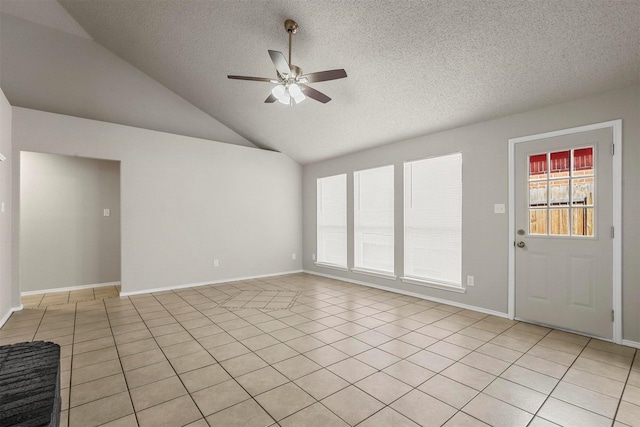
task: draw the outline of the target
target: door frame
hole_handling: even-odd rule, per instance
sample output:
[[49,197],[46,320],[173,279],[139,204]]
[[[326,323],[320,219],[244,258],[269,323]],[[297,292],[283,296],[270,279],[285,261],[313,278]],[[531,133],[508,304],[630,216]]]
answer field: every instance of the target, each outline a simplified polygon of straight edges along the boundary
[[613,184],[613,225],[614,229],[613,248],[613,275],[612,280],[613,300],[612,298],[614,312],[612,342],[622,344],[622,284],[621,280],[622,264],[622,243],[621,239],[622,227],[622,119],[615,120],[559,130],[509,139],[508,149],[509,163],[509,201],[508,262],[508,318],[516,320],[515,305],[515,211],[515,144],[600,129],[605,128],[611,128],[613,134],[614,154],[612,158],[613,166],[612,174]]

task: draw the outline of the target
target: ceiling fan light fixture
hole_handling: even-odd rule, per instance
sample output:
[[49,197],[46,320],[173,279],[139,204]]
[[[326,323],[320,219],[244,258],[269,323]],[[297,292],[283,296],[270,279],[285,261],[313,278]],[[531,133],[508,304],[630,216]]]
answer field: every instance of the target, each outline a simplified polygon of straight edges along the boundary
[[289,85],[277,84],[272,90],[272,94],[277,100],[283,104],[287,105],[291,105],[292,98],[296,104],[302,102],[306,98],[301,89],[297,84],[294,83]]
[[273,97],[274,95],[278,101],[289,106],[291,97],[288,91],[285,87],[284,85],[278,84],[272,90]]
[[296,83],[289,85],[289,93],[296,103],[300,103],[301,102],[306,98],[301,89]]
[[280,100],[285,96],[286,90],[284,86],[285,85],[277,84],[272,90],[272,94],[279,100]]
[[280,98],[278,99],[282,104],[289,105],[291,104],[291,98],[289,93],[285,91],[284,95]]

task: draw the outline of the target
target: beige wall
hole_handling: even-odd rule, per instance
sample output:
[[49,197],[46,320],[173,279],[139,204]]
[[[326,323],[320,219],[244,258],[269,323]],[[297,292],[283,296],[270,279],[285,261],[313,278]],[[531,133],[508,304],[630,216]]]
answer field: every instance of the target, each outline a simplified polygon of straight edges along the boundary
[[[508,292],[508,214],[493,214],[493,206],[497,203],[508,205],[508,140],[511,138],[617,119],[623,119],[623,263],[622,267],[623,289],[623,338],[640,343],[640,312],[637,308],[640,302],[640,223],[636,217],[640,207],[640,89],[636,86],[565,103],[396,143],[313,164],[305,165],[303,169],[303,210],[304,270],[356,280],[456,302],[502,313],[507,313]],[[402,230],[402,166],[404,161],[449,153],[457,151],[463,152],[463,279],[468,275],[475,276],[475,286],[468,288],[465,295],[412,285],[401,282],[323,268],[315,266],[312,257],[316,250],[316,178],[346,172],[349,178],[348,209],[352,209],[352,171],[390,164],[395,164],[396,190],[395,230]],[[396,273],[401,272],[403,261],[401,233],[396,232]],[[351,231],[348,242],[350,267],[352,263],[353,237]],[[349,214],[349,230],[352,230],[352,220]]]
[[0,88],[0,153],[7,159],[0,162],[0,203],[4,203],[4,212],[0,211],[0,326],[6,321],[12,307],[19,307],[19,295],[12,285],[12,231],[11,227],[12,207],[11,199],[12,169],[12,130],[12,108]]
[[[121,281],[123,292],[142,292],[155,289],[301,270],[301,166],[279,153],[96,121],[13,107],[13,135],[14,151],[31,151],[121,161]],[[19,171],[14,169],[14,204],[18,193],[16,177]],[[213,268],[213,259],[219,259],[219,267]],[[292,253],[297,253],[297,260],[292,260]]]
[[[20,167],[20,274],[21,292],[40,291],[58,288],[120,282],[120,162],[22,151]],[[106,217],[102,214],[104,209],[110,209],[110,215]]]

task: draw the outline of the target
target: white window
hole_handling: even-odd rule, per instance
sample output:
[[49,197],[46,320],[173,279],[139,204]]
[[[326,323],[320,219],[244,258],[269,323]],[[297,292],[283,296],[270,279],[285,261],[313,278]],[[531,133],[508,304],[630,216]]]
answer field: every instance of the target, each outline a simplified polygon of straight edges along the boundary
[[404,272],[405,278],[442,286],[461,288],[462,232],[462,153],[453,154],[405,163],[404,170]]
[[346,174],[317,179],[317,263],[325,264],[347,268],[347,206],[346,183]]
[[383,167],[354,172],[354,269],[391,274],[394,274],[394,167],[392,165]]

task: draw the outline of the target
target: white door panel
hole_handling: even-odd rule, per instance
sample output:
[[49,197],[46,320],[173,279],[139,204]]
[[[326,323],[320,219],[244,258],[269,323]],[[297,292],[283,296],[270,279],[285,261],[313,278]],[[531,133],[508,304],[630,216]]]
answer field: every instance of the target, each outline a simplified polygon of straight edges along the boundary
[[611,229],[613,223],[611,127],[520,143],[515,146],[515,238],[518,245],[515,252],[515,313],[518,318],[606,338],[612,338],[613,252]]

